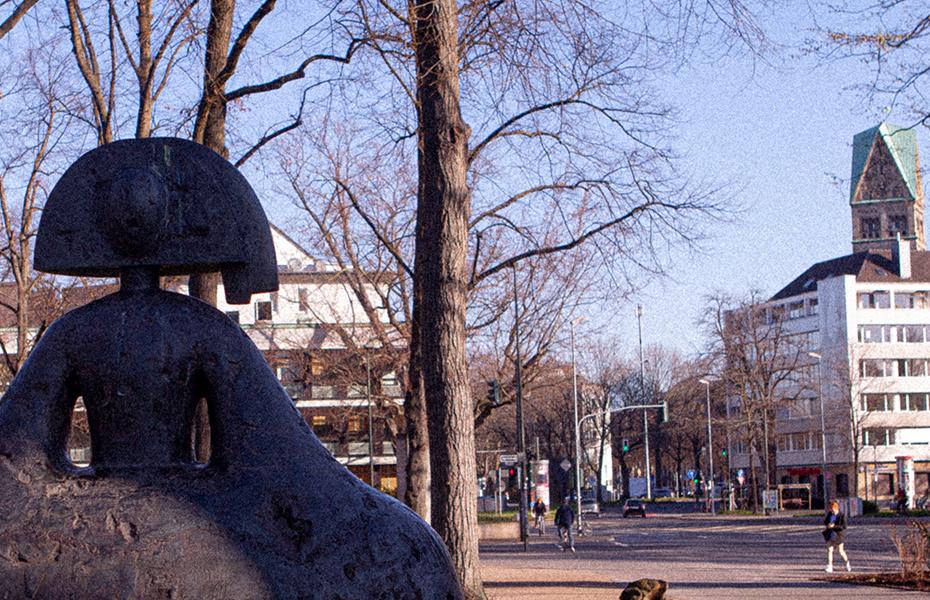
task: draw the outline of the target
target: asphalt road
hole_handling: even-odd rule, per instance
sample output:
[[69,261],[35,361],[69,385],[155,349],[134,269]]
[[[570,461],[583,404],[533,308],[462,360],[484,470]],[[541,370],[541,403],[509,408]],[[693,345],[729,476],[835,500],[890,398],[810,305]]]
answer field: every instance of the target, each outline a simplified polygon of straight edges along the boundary
[[[490,596],[496,599],[602,598],[616,600],[627,582],[644,577],[664,579],[670,583],[669,596],[675,600],[693,600],[709,598],[776,599],[793,598],[842,600],[928,598],[930,594],[830,582],[823,570],[826,562],[821,520],[814,517],[717,517],[699,514],[652,513],[645,519],[634,517],[623,519],[617,514],[606,514],[592,522],[592,535],[576,539],[576,554],[564,553],[558,548],[553,527],[542,537],[533,535],[526,554],[518,542],[492,542],[481,544],[482,573]],[[853,518],[846,536],[848,553],[855,572],[892,571],[897,570],[896,554],[889,535],[892,527],[902,523],[893,519]],[[838,557],[835,566],[843,566]]]

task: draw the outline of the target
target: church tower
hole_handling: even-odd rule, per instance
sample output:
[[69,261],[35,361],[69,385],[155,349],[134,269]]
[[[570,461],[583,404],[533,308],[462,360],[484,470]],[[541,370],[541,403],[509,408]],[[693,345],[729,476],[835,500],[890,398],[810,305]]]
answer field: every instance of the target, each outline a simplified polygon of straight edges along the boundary
[[910,241],[912,250],[926,249],[924,229],[924,202],[916,133],[913,129],[906,129],[885,123],[854,135],[850,196],[853,252],[880,250],[894,250],[896,237]]

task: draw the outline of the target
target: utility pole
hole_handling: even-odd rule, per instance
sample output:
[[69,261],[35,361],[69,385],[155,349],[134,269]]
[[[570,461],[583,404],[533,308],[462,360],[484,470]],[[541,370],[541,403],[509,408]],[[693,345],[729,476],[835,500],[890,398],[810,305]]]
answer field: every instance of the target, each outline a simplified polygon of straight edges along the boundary
[[[644,380],[644,373],[645,367],[643,349],[642,322],[643,310],[643,306],[639,303],[636,308],[636,312],[638,323],[639,347],[640,368],[641,400],[641,404],[647,404]],[[643,415],[644,439],[645,466],[646,474],[646,499],[651,501],[652,495],[649,441],[648,414],[644,410]]]
[[515,321],[515,352],[516,356],[515,375],[515,383],[517,431],[517,448],[518,458],[521,468],[519,479],[520,483],[519,488],[520,497],[519,510],[520,536],[525,553],[528,549],[527,514],[528,505],[526,480],[528,471],[527,467],[522,389],[522,365],[520,335],[520,318],[517,287],[517,278],[516,267],[513,266],[513,281]]
[[710,386],[711,380],[708,378],[703,378],[698,381],[706,387],[707,432],[708,442],[708,457],[709,471],[707,480],[709,483],[709,497],[711,508],[711,513],[716,515],[716,510],[714,498],[714,492],[715,488],[714,481],[714,468],[713,464],[714,456],[712,437],[711,405],[710,400]]
[[368,348],[366,349],[365,356],[367,380],[367,396],[368,418],[369,457],[370,485],[375,488],[374,467],[374,450],[373,427],[373,413],[371,387],[371,374],[369,354]]
[[577,379],[575,355],[574,330],[576,321],[581,322],[580,318],[570,321],[570,327],[572,378],[573,408],[574,417],[573,420],[574,425],[575,449],[575,481],[576,503],[576,520],[578,533],[581,534],[583,529],[581,518],[581,454],[579,412],[577,386]]

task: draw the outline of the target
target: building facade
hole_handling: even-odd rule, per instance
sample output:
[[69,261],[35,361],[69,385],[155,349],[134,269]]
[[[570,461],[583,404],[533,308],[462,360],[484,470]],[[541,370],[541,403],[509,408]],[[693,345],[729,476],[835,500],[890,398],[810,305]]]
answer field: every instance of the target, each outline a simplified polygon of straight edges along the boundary
[[[923,200],[915,135],[884,123],[855,137],[850,202],[853,219],[853,254],[815,264],[774,295],[762,308],[792,342],[788,351],[794,353],[793,373],[781,384],[775,408],[775,473],[780,484],[811,484],[815,497],[822,497],[824,448],[830,496],[853,496],[888,504],[903,483],[896,466],[900,458],[913,460],[913,482],[908,492],[920,496],[930,493],[930,253],[924,249]],[[748,469],[751,449],[731,440],[730,469]],[[735,396],[728,399],[728,415],[739,414],[739,401]],[[757,447],[752,458],[758,466],[762,455]]]

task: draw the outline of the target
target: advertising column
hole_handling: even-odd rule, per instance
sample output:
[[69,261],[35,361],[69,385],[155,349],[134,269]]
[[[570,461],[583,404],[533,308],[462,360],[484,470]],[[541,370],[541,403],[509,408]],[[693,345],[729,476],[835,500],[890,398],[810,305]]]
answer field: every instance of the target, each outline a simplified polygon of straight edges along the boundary
[[907,507],[911,509],[915,508],[915,494],[916,494],[914,465],[913,457],[909,456],[900,456],[896,458],[896,469],[898,488],[903,489],[907,499]]
[[530,462],[533,481],[535,489],[535,497],[542,500],[547,507],[551,506],[550,500],[549,479],[549,460],[535,460]]

